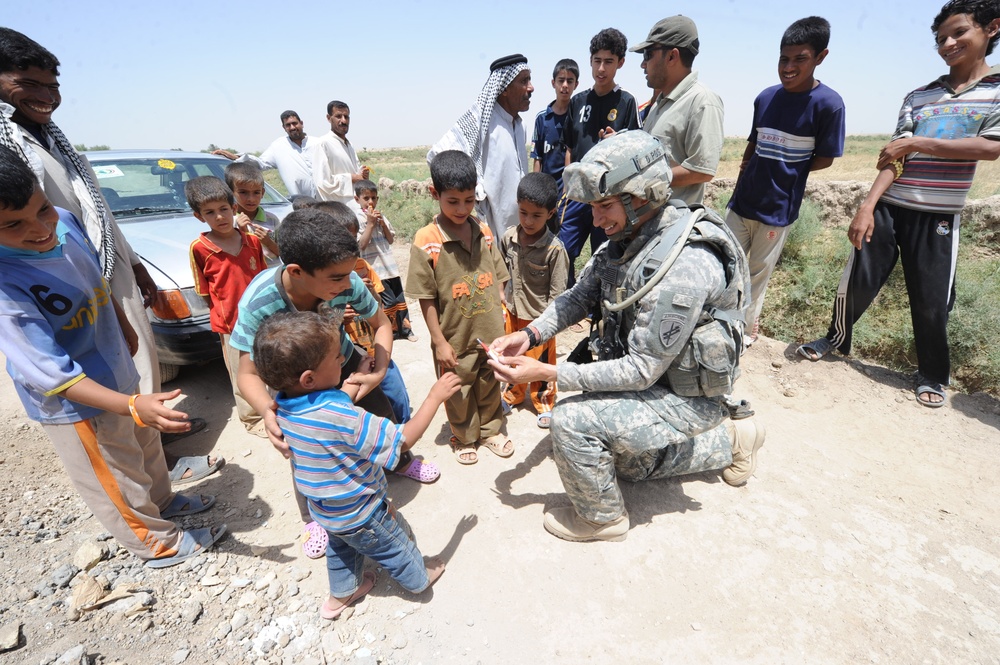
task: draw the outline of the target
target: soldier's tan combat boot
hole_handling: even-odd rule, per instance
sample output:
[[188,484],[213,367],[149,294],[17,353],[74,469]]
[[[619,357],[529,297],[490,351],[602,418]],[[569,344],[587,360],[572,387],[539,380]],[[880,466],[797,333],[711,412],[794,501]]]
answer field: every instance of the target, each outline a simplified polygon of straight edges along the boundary
[[732,486],[738,486],[744,484],[753,474],[756,467],[758,450],[762,447],[765,437],[765,428],[753,418],[727,421],[727,427],[732,443],[732,464],[721,472],[724,481]]
[[563,540],[578,542],[584,542],[600,540],[609,541],[623,541],[627,536],[630,524],[627,512],[612,522],[605,523],[593,522],[580,517],[574,507],[559,507],[544,514],[544,528],[550,533]]

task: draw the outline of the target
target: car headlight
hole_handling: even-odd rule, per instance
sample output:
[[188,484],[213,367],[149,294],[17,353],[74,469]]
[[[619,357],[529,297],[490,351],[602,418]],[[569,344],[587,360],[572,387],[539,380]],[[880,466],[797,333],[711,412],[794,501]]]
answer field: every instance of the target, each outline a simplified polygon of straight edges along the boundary
[[187,288],[183,289],[159,290],[150,309],[156,318],[165,321],[177,321],[201,315],[207,315],[209,311],[204,298],[195,293],[193,289]]

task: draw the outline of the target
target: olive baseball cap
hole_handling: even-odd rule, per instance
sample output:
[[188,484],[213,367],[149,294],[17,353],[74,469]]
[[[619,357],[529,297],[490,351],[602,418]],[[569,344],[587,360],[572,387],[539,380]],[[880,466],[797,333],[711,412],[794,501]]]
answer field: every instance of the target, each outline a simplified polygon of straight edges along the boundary
[[699,40],[696,25],[691,19],[682,15],[678,15],[663,19],[656,23],[649,33],[646,40],[628,50],[632,52],[641,52],[653,46],[667,46],[675,48],[687,48],[696,56],[699,52]]

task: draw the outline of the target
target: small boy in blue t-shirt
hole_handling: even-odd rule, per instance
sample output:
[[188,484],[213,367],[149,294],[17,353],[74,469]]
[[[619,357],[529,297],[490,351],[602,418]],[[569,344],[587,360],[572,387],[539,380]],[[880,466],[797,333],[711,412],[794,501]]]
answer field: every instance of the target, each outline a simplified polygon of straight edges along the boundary
[[[565,156],[567,148],[564,135],[564,127],[569,113],[570,101],[579,83],[579,67],[575,60],[562,58],[555,66],[553,72],[552,85],[557,98],[536,115],[530,155],[533,160],[532,172],[542,172],[550,175],[555,179],[560,197],[562,193],[562,173],[565,167]],[[547,228],[554,233],[559,233],[559,217],[553,214],[546,223]]]
[[112,297],[96,254],[80,221],[69,212],[52,206],[30,169],[15,152],[0,146],[0,350],[7,360],[7,368],[28,417],[41,423],[75,488],[98,521],[119,543],[153,568],[169,567],[196,556],[213,545],[227,531],[225,526],[182,531],[168,519],[205,511],[215,504],[215,496],[173,494],[159,437],[145,435],[147,426],[169,433],[190,429],[186,415],[165,405],[181,391],[138,395],[139,376],[130,356],[137,351],[137,335]]
[[795,21],[782,35],[778,68],[781,84],[767,88],[755,98],[753,122],[726,220],[747,255],[751,279],[751,307],[747,321],[751,330],[745,341],[748,346],[757,339],[759,317],[769,278],[780,256],[790,225],[797,219],[808,175],[812,171],[828,168],[843,152],[845,133],[845,108],[841,97],[833,90],[814,78],[814,70],[827,57],[830,34],[829,22],[820,17],[813,16]]
[[254,361],[257,373],[266,384],[277,389],[277,420],[290,450],[296,489],[307,498],[310,515],[326,532],[330,543],[326,550],[330,595],[320,609],[321,617],[332,620],[371,589],[376,581],[374,572],[361,573],[366,555],[380,565],[404,588],[416,594],[428,588],[443,572],[446,564],[436,557],[424,561],[406,522],[387,501],[384,469],[397,465],[401,455],[423,435],[441,404],[459,389],[462,380],[454,373],[442,374],[419,409],[405,425],[400,426],[363,410],[339,389],[343,359],[340,327],[317,312],[280,312],[263,321],[253,341]]

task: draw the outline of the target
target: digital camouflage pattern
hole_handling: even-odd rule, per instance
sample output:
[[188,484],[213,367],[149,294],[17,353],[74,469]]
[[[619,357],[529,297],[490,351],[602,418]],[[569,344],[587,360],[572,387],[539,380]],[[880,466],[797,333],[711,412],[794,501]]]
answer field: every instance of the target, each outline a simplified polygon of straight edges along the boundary
[[[730,231],[715,221],[699,221],[691,237],[698,241],[687,244],[665,277],[634,305],[632,311],[614,314],[601,307],[602,325],[621,315],[617,349],[609,339],[597,348],[599,360],[588,364],[565,363],[558,366],[559,389],[588,391],[557,403],[551,425],[554,457],[567,493],[581,517],[597,522],[613,521],[625,511],[617,481],[619,477],[632,481],[675,476],[724,468],[732,463],[731,442],[723,421],[729,415],[723,397],[684,397],[669,387],[668,370],[685,351],[695,329],[704,319],[706,306],[745,313],[750,280],[746,264]],[[635,292],[634,282],[624,279],[633,261],[641,260],[643,247],[670,231],[683,215],[670,205],[639,227],[633,240],[622,242],[608,241],[589,261],[574,288],[558,297],[534,323],[544,341],[585,316],[602,300],[602,275],[615,274],[614,283],[623,285],[620,301]],[[733,277],[727,281],[726,269],[712,245],[729,247]]]
[[664,203],[669,199],[672,174],[664,147],[658,139],[641,130],[622,131],[602,141],[589,151],[582,160],[566,167],[562,175],[568,199],[588,203],[627,193],[656,203]]

